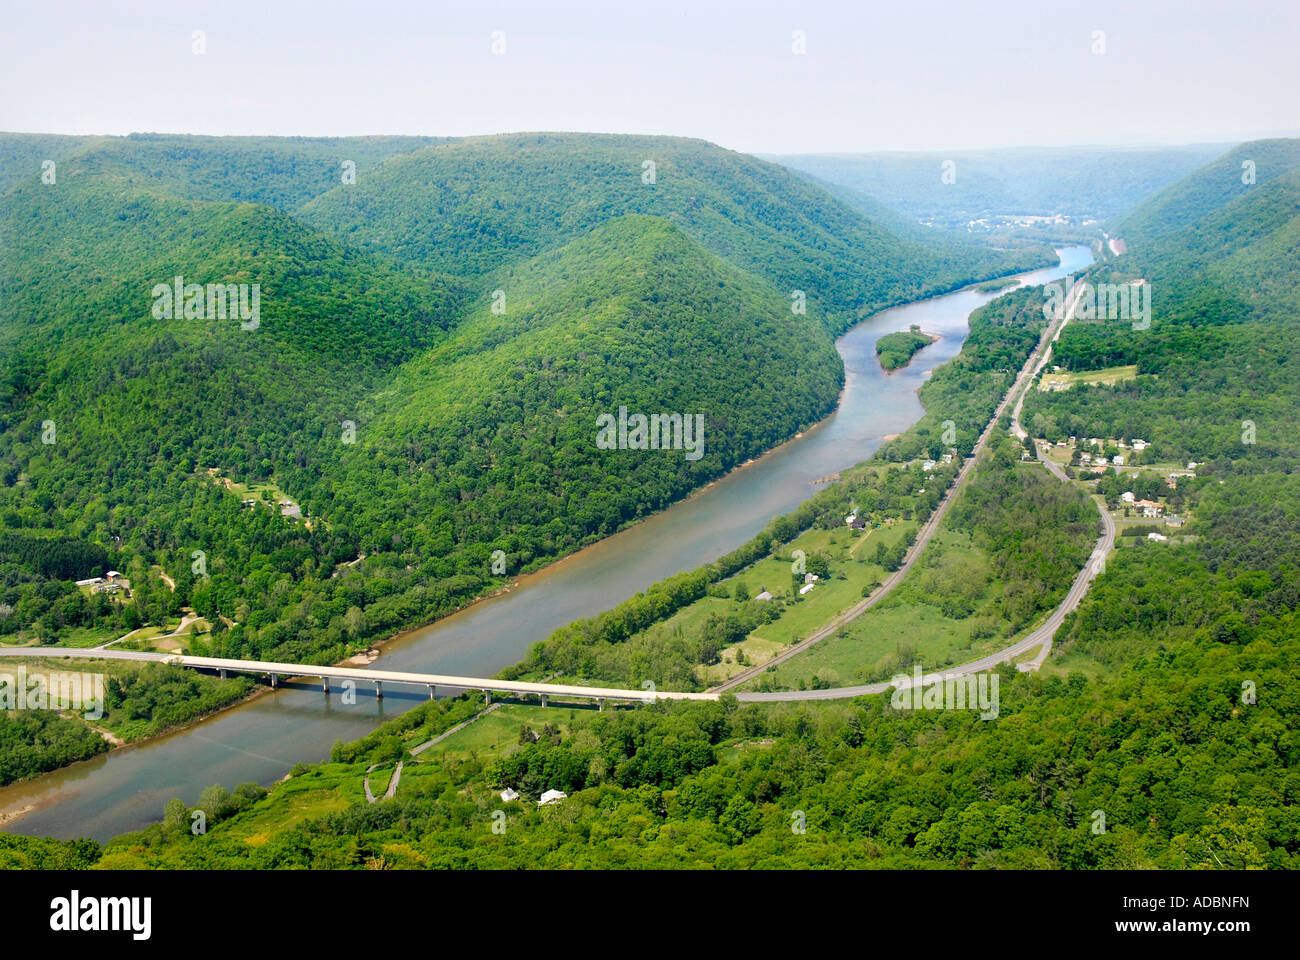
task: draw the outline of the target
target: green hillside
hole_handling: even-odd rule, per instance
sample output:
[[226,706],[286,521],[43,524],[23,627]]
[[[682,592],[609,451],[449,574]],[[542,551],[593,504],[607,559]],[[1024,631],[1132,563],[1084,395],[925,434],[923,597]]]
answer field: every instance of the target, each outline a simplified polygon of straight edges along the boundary
[[429,268],[479,278],[575,238],[608,219],[634,212],[660,216],[673,222],[702,247],[769,281],[789,296],[798,289],[823,306],[834,333],[884,306],[951,289],[975,279],[1045,262],[1042,250],[1000,255],[956,247],[941,248],[900,238],[809,182],[777,166],[700,141],[679,138],[573,134],[518,134],[460,140],[394,159],[352,187],[340,187],[304,205],[301,212],[307,222],[358,247]]
[[[1300,139],[1275,139],[1243,143],[1212,162],[1181,178],[1147,199],[1126,216],[1119,229],[1121,235],[1139,245],[1151,242],[1156,238],[1194,224],[1234,199],[1247,197],[1257,188],[1300,167]],[[1246,161],[1253,164],[1254,184],[1246,183],[1247,170],[1242,166]]]
[[352,161],[359,179],[387,158],[445,141],[449,138],[381,136],[330,138],[286,137],[223,137],[138,133],[123,137],[57,137],[44,135],[0,133],[0,160],[4,161],[0,178],[0,192],[40,169],[40,159],[61,161],[76,159],[81,174],[115,175],[132,186],[160,189],[177,198],[206,201],[242,201],[264,203],[287,212],[342,183],[344,161]]
[[[341,456],[344,473],[330,486],[327,514],[348,516],[363,534],[363,549],[372,553],[392,531],[409,543],[481,556],[484,570],[492,548],[505,549],[512,569],[568,550],[664,505],[814,422],[833,408],[844,373],[830,336],[815,316],[792,316],[786,296],[706,253],[665,219],[634,215],[611,221],[563,248],[544,254],[498,278],[507,295],[504,313],[494,313],[488,300],[467,315],[449,340],[409,363],[363,408],[358,444]],[[704,444],[696,456],[670,450],[600,450],[595,447],[597,417],[624,407],[631,413],[701,415]]]

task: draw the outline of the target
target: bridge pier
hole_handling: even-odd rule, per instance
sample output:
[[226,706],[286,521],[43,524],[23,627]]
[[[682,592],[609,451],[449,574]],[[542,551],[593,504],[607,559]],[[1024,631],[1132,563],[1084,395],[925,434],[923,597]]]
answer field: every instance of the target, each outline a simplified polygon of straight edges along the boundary
[[542,707],[546,707],[548,704],[548,694],[540,694],[540,702]]
[[273,673],[270,676],[270,684],[273,690],[277,685],[277,675]]
[[321,679],[323,692],[327,694],[330,692],[329,683],[328,677],[322,677]]
[[223,680],[227,679],[227,671],[223,668],[219,670],[219,677]]
[[603,712],[605,702],[604,698],[597,698],[598,708],[599,711]]
[[492,691],[488,690],[484,690],[485,698],[485,705],[491,705],[492,701]]
[[382,681],[378,680],[374,680],[375,690],[375,695],[377,699],[383,699]]
[[436,687],[432,684],[428,684],[429,695],[429,699],[433,701],[436,697]]

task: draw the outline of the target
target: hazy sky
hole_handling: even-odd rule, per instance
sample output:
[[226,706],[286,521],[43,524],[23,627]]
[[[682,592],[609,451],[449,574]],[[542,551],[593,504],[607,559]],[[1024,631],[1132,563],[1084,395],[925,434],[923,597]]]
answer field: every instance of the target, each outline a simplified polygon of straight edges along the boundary
[[[0,130],[67,133],[179,132],[213,134],[355,135],[372,133],[458,135],[527,130],[581,130],[698,136],[738,150],[775,153],[909,149],[944,150],[993,146],[1226,141],[1300,132],[1300,0],[1137,2],[916,2],[637,2],[336,2],[119,2],[8,4],[0,41]],[[194,54],[194,30],[205,31],[206,53]],[[493,54],[493,31],[504,32],[505,53]],[[806,36],[806,53],[793,53],[795,30]],[[1104,53],[1094,53],[1094,31],[1104,31]]]

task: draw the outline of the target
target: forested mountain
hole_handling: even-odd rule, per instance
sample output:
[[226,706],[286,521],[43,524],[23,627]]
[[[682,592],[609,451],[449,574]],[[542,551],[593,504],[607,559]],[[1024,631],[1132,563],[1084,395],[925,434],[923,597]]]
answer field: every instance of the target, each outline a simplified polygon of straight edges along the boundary
[[174,196],[189,200],[259,202],[289,212],[342,182],[349,160],[361,176],[389,157],[445,141],[449,138],[384,136],[329,138],[285,137],[222,137],[137,133],[124,137],[58,137],[45,135],[0,133],[0,192],[41,170],[43,160],[56,160],[56,174],[63,173],[61,161],[76,159],[76,174],[116,175],[129,185],[161,189]]
[[1225,153],[1214,161],[1177,180],[1130,211],[1119,227],[1120,235],[1140,245],[1195,223],[1231,201],[1255,193],[1255,189],[1300,167],[1300,139],[1272,139],[1244,143]]
[[[767,156],[775,162],[864,193],[910,219],[934,221],[950,227],[960,221],[1000,215],[1051,215],[1057,213],[1101,220],[1119,217],[1155,192],[1225,152],[1227,144],[1200,144],[1159,148],[1032,148],[942,153],[888,153]],[[953,162],[951,182],[941,179],[944,162]]]
[[112,138],[46,134],[0,133],[0,193],[4,193],[14,185],[42,172],[45,161],[57,162],[93,143],[106,141]]
[[[0,594],[0,634],[52,642],[74,629],[112,635],[138,623],[160,623],[187,602],[219,626],[210,642],[218,654],[333,660],[374,638],[447,612],[495,583],[487,556],[504,549],[510,574],[557,556],[659,508],[812,423],[832,408],[844,374],[831,335],[882,303],[1040,262],[1040,254],[913,245],[785,170],[694,140],[534,134],[445,142],[429,138],[214,138],[141,134],[123,138],[0,137],[22,175],[0,197],[0,513],[5,530],[46,542],[59,535],[108,550],[106,562],[140,581],[128,606],[85,598],[67,578],[14,559]],[[705,432],[698,452],[597,449],[598,415],[639,414],[698,415]],[[243,329],[239,317],[159,311],[157,298],[180,275],[185,283],[258,286],[257,329]],[[272,483],[302,509],[308,522],[244,507],[223,483]],[[40,156],[57,160],[54,182],[41,181]],[[642,183],[642,157],[656,160],[654,183]],[[356,163],[357,183],[340,182],[343,160]],[[177,582],[173,595],[151,571],[156,566]],[[190,573],[195,550],[204,553],[206,569]]]
[[306,221],[361,248],[440,271],[477,278],[571,240],[605,220],[633,212],[665,217],[706,249],[767,280],[789,295],[796,289],[824,307],[833,333],[884,306],[957,287],[977,277],[1045,261],[1043,249],[1011,255],[959,247],[939,248],[902,239],[805,180],[780,167],[700,141],[679,138],[570,134],[520,134],[460,140],[396,158],[350,187],[341,186],[301,208]]
[[[507,293],[501,314],[487,298],[459,324],[454,336],[410,363],[361,411],[357,444],[342,454],[343,473],[329,489],[328,507],[313,500],[313,509],[350,519],[369,554],[395,533],[408,543],[437,545],[436,552],[472,550],[486,569],[491,549],[505,549],[512,570],[616,530],[817,420],[833,407],[844,374],[829,335],[816,315],[792,315],[786,295],[704,252],[666,219],[633,214],[610,221],[563,248],[548,252],[496,278]],[[598,416],[617,416],[622,406],[631,414],[673,413],[700,418],[704,443],[697,456],[682,450],[600,450],[594,444]]]

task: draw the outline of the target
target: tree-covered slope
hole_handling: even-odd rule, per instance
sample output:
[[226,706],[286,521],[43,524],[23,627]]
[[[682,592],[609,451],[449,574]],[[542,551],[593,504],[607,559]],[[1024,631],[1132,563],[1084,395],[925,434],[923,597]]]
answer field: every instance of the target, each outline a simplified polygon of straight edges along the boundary
[[[815,421],[834,406],[843,370],[826,329],[815,315],[794,315],[783,293],[707,253],[665,219],[633,214],[610,221],[579,240],[519,266],[497,279],[507,293],[501,314],[485,298],[447,341],[407,364],[363,412],[357,445],[342,455],[347,476],[333,486],[331,512],[364,518],[368,542],[398,531],[406,541],[483,554],[496,545],[509,552],[511,569],[577,545],[662,506]],[[695,456],[684,450],[601,450],[596,445],[598,416],[617,415],[621,406],[631,414],[669,413],[702,418],[703,444]],[[377,501],[402,506],[395,516]]]
[[1148,244],[1157,238],[1194,224],[1235,199],[1248,197],[1259,187],[1300,167],[1300,139],[1273,139],[1243,143],[1212,162],[1196,169],[1145,200],[1127,215],[1120,226],[1119,233],[1128,241],[1139,246]]
[[57,137],[45,135],[0,133],[0,191],[40,170],[40,160],[56,159],[59,174],[63,174],[63,161],[75,161],[81,174],[114,175],[130,185],[162,190],[179,199],[207,201],[242,201],[263,203],[287,212],[342,183],[348,160],[358,178],[363,178],[385,159],[442,142],[449,138],[386,136],[352,137],[221,137],[142,133],[119,137]]
[[54,175],[57,181],[58,162],[95,142],[102,142],[108,138],[46,134],[35,134],[0,132],[0,195],[15,185],[35,175],[41,174],[46,161],[53,161],[55,165]]
[[673,222],[702,247],[771,282],[789,297],[797,289],[825,307],[832,330],[837,333],[879,307],[958,286],[978,278],[1043,261],[1032,253],[1009,255],[992,264],[986,252],[915,243],[875,224],[822,189],[780,167],[700,141],[679,138],[547,133],[468,138],[393,159],[353,186],[341,186],[302,207],[302,215],[311,224],[365,250],[466,277],[482,277],[578,237],[608,219],[631,213],[658,215]]

